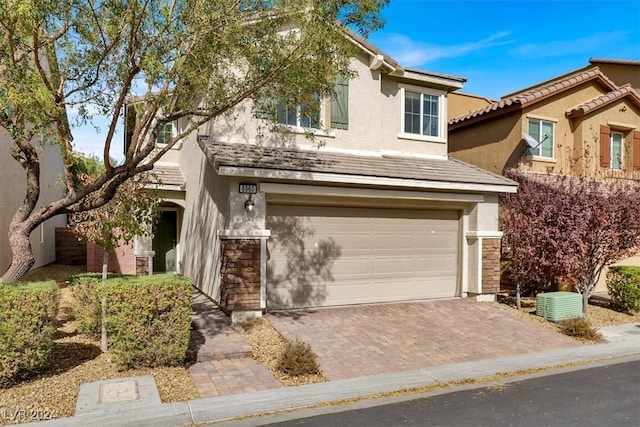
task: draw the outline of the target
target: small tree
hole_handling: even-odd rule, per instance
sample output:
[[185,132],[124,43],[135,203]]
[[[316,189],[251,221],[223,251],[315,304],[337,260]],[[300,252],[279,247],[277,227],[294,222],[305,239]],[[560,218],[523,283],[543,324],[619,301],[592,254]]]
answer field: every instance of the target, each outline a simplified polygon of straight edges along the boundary
[[74,234],[104,249],[102,272],[102,279],[107,280],[109,254],[123,244],[129,245],[136,236],[147,236],[151,234],[153,223],[157,215],[160,201],[152,190],[145,188],[149,181],[146,175],[140,175],[119,186],[114,197],[106,204],[96,209],[77,213],[70,216],[70,221]]
[[605,267],[640,251],[640,192],[636,182],[606,182],[555,175],[529,175],[511,169],[504,174],[520,184],[518,194],[506,194],[501,197],[500,223],[504,233],[503,242],[509,249],[509,268],[518,284],[529,283],[539,288],[562,282],[569,283],[583,296],[583,312],[587,313],[588,301]]

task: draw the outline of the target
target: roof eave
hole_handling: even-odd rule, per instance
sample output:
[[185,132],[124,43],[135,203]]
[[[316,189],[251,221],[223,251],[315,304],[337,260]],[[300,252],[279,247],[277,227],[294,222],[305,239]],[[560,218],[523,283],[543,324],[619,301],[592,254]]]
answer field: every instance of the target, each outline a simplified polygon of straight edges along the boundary
[[449,190],[472,193],[517,193],[517,183],[493,184],[425,180],[402,178],[376,177],[361,175],[354,175],[292,170],[280,170],[261,168],[241,167],[219,164],[215,164],[216,171],[219,175],[248,178],[274,179],[296,181],[307,181],[340,184],[346,184],[368,186],[382,186],[389,187],[440,190]]
[[397,77],[408,79],[420,82],[444,87],[451,91],[461,89],[466,81],[466,79],[461,77],[449,76],[435,74],[433,73],[423,72],[416,70],[405,69],[403,73]]
[[482,114],[476,116],[471,118],[454,123],[448,123],[448,130],[450,131],[455,130],[481,122],[485,120],[493,119],[512,112],[520,110],[526,105],[519,102],[515,102],[510,105]]

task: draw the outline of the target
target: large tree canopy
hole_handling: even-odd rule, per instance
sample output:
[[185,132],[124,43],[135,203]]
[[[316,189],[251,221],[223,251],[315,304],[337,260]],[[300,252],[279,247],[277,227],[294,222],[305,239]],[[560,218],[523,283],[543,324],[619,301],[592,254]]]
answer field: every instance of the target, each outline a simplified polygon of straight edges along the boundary
[[[80,212],[100,207],[111,199],[121,184],[139,173],[150,170],[158,159],[181,139],[207,121],[228,113],[246,99],[274,95],[297,102],[312,94],[329,95],[338,74],[349,75],[349,62],[355,47],[345,35],[349,28],[365,36],[382,25],[380,10],[388,0],[45,0],[0,0],[0,124],[11,137],[12,155],[25,171],[27,192],[10,225],[9,238],[13,253],[12,263],[1,279],[10,283],[22,276],[34,263],[28,236],[40,223],[55,215]],[[104,141],[103,157],[106,170],[100,177],[78,188],[73,185],[73,126],[79,122],[90,121],[94,114],[106,115],[110,121]],[[40,157],[33,139],[41,135],[61,149],[65,164],[66,197],[41,207],[37,205],[40,192]],[[118,122],[135,93],[135,120],[128,124],[130,134],[123,164],[112,166],[108,158]],[[155,141],[165,124],[180,119],[190,123],[160,149],[155,149]],[[77,113],[78,120],[67,120],[70,109]]]

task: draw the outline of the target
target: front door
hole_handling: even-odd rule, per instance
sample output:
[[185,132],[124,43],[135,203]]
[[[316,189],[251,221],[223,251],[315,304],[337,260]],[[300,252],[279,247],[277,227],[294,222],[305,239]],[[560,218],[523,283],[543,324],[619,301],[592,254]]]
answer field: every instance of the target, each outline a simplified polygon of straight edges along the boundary
[[155,226],[152,247],[155,252],[153,267],[153,271],[159,273],[176,273],[177,253],[177,211],[170,210],[162,211]]

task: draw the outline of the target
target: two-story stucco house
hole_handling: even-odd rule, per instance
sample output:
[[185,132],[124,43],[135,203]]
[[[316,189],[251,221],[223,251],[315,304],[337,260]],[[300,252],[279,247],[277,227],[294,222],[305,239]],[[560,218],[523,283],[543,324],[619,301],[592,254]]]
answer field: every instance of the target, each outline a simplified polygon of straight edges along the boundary
[[[134,246],[138,274],[153,271],[176,271],[192,278],[198,287],[236,317],[270,310],[457,297],[494,298],[499,282],[498,193],[517,191],[515,182],[447,157],[447,96],[464,85],[462,78],[405,68],[367,42],[354,36],[359,52],[351,64],[358,76],[337,86],[334,98],[321,100],[322,129],[296,111],[279,108],[273,114],[282,125],[280,132],[260,137],[261,118],[254,117],[245,107],[234,120],[209,124],[168,152],[154,168],[162,183],[163,213],[153,238],[139,238]],[[316,134],[313,142],[304,136],[305,131]],[[166,133],[176,132],[168,125]]]
[[[506,96],[499,100],[451,119],[449,123],[449,153],[453,157],[499,174],[509,168],[517,168],[524,172],[544,174],[560,174],[592,177],[596,179],[640,179],[640,96],[637,91],[640,84],[640,61],[604,59],[591,59],[588,66]],[[622,262],[623,264],[640,265],[640,258],[636,257]],[[607,290],[603,273],[597,291]]]
[[[0,178],[3,184],[0,188],[0,274],[5,272],[11,262],[12,254],[8,239],[8,231],[11,220],[26,193],[26,179],[24,170],[11,155],[11,138],[0,130]],[[40,153],[41,177],[41,191],[38,206],[64,197],[64,189],[60,179],[63,175],[63,165],[61,156],[58,148],[49,144],[42,144]],[[66,219],[63,214],[43,222],[31,235],[31,244],[35,261],[33,269],[55,261],[55,228],[66,226]]]

